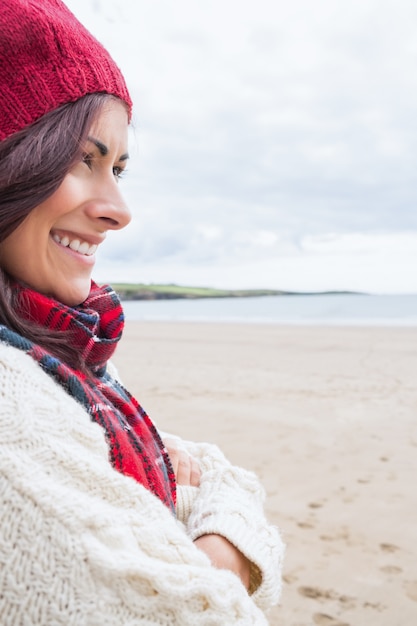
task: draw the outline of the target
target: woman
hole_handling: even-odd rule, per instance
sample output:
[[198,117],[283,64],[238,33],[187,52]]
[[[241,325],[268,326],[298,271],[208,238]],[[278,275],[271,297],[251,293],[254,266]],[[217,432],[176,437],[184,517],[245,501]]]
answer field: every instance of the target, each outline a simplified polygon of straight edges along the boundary
[[266,523],[262,508],[263,492],[253,475],[230,465],[216,447],[168,438],[165,447],[152,421],[117,379],[117,373],[109,362],[123,331],[123,313],[118,299],[111,287],[98,287],[91,279],[97,249],[109,232],[125,227],[131,219],[117,183],[128,160],[127,131],[131,115],[131,101],[121,73],[103,47],[84,29],[60,0],[3,0],[0,21],[0,267],[0,623],[4,626],[26,624],[102,625],[107,624],[267,624],[263,610],[278,601],[283,547],[277,530]]

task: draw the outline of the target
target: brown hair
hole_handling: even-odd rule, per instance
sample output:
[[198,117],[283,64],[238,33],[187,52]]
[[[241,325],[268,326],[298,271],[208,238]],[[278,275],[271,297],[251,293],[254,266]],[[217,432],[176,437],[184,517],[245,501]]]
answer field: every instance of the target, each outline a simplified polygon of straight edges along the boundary
[[[24,220],[31,211],[55,192],[68,172],[81,157],[83,144],[94,121],[106,102],[115,96],[97,93],[88,95],[72,103],[68,103],[47,114],[31,125],[0,142],[0,242],[7,238]],[[86,365],[80,361],[79,352],[73,348],[66,333],[51,334],[49,330],[23,319],[19,315],[16,297],[12,290],[8,274],[0,267],[0,323],[40,345],[70,365],[86,372]]]

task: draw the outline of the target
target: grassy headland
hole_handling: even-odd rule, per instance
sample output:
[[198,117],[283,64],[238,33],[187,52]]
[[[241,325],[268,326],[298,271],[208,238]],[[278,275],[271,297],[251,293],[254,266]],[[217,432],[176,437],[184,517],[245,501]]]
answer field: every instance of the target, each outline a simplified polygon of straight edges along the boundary
[[[123,300],[146,300],[169,299],[185,299],[208,298],[253,297],[285,295],[312,295],[305,293],[266,289],[251,289],[231,290],[203,287],[199,287],[181,286],[173,284],[143,284],[113,283],[112,285],[115,290]],[[343,293],[341,292],[325,292],[328,293]]]

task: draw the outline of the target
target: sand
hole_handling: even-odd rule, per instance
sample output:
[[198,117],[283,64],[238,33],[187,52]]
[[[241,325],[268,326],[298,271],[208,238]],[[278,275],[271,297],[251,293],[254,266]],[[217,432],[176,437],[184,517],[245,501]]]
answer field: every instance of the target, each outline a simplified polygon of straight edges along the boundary
[[271,522],[279,526],[287,544],[282,602],[268,614],[272,626],[414,626],[417,622],[417,328],[384,328],[288,327],[268,325],[130,322],[115,359],[127,387],[136,395],[161,429],[195,440],[206,440],[217,443],[234,463],[242,465],[258,473],[267,491],[266,511]]

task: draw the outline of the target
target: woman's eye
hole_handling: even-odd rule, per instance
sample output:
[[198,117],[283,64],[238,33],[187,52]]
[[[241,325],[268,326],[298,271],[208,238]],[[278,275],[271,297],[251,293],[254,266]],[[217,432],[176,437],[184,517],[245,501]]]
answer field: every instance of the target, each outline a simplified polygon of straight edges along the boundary
[[[94,158],[94,155],[90,153],[83,153],[82,158],[82,162],[86,164],[91,171],[93,167]],[[117,181],[118,180],[121,179],[124,175],[126,170],[122,167],[118,166],[114,166],[112,169],[113,175]]]
[[125,169],[121,167],[117,166],[113,167],[113,174],[117,180],[119,180],[123,177],[125,173]]
[[85,163],[91,170],[93,157],[91,154],[87,153],[83,153],[82,158],[83,163]]

